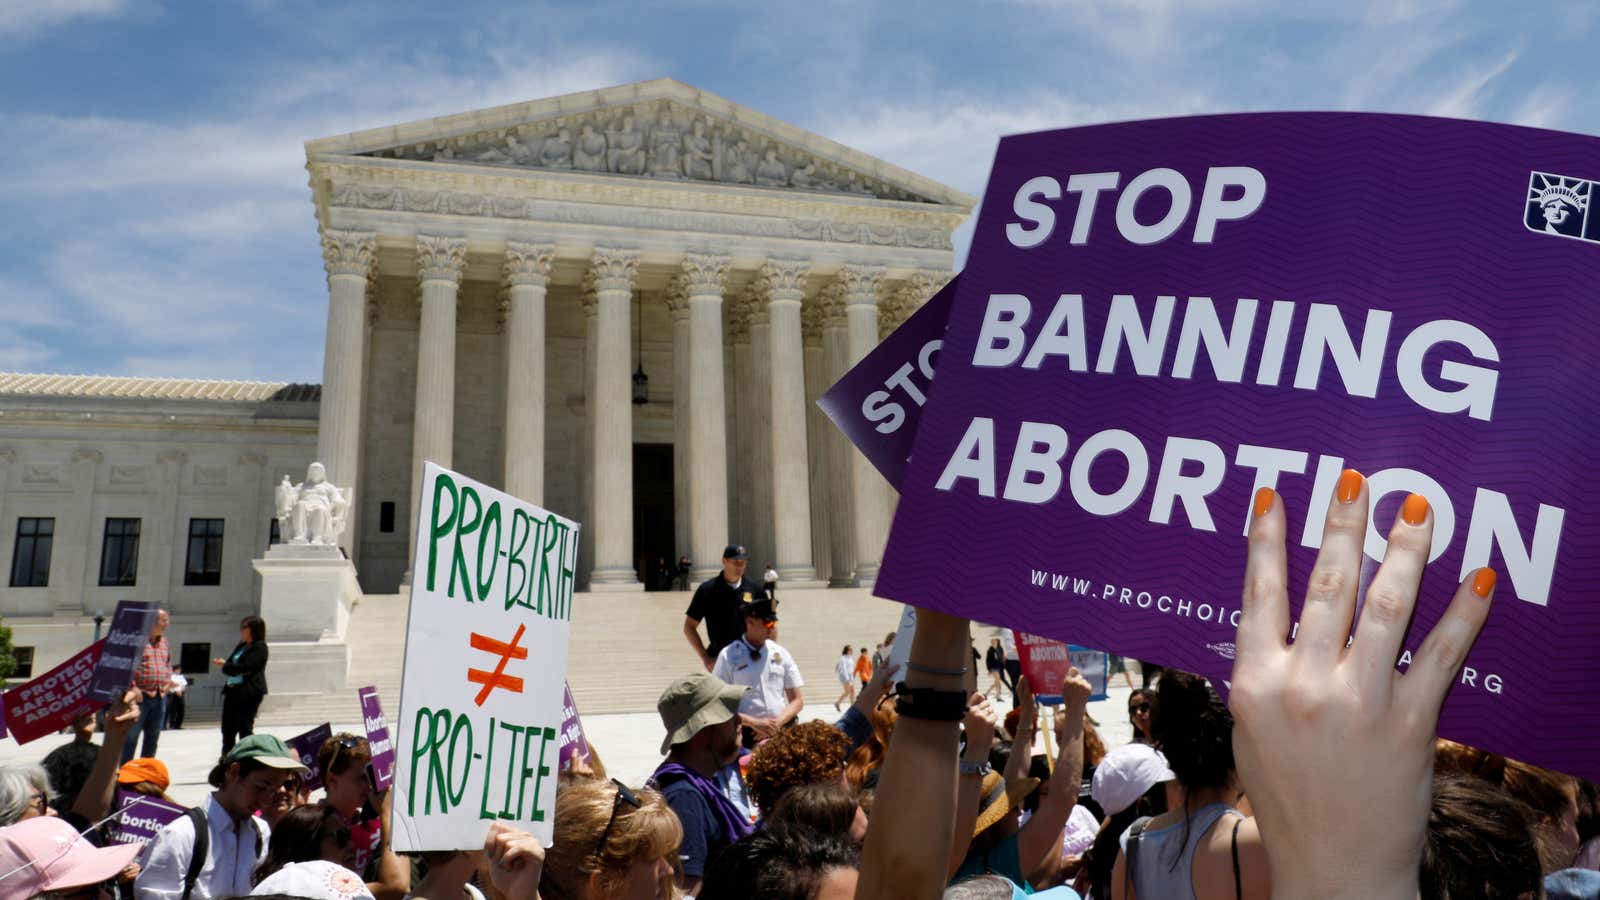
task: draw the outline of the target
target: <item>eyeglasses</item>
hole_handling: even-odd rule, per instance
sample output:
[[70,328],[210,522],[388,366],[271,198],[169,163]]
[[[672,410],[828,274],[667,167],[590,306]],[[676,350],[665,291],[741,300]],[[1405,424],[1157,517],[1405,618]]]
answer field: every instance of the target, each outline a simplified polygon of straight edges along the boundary
[[1152,704],[1148,702],[1145,702],[1129,707],[1129,715],[1140,713],[1149,714],[1152,710]]
[[33,799],[37,805],[38,814],[41,816],[47,815],[50,807],[47,795],[41,791],[33,794]]
[[642,808],[642,803],[639,797],[628,787],[616,779],[611,779],[617,790],[609,820],[597,843],[592,855],[597,857],[602,854],[621,807],[625,803],[636,809]]

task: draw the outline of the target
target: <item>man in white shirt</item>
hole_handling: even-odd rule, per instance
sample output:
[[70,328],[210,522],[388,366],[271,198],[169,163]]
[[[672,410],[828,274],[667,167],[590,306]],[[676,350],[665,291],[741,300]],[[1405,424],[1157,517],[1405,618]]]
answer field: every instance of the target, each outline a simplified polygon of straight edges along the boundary
[[[200,807],[206,829],[206,854],[187,900],[201,900],[248,895],[252,888],[252,876],[264,853],[271,831],[264,821],[254,815],[291,774],[309,772],[279,738],[258,733],[239,740],[210,774],[210,783],[217,788]],[[196,852],[196,831],[192,813],[174,820],[156,835],[141,858],[142,869],[134,885],[137,900],[182,900]]]
[[739,713],[744,723],[743,736],[745,746],[752,747],[760,741],[771,737],[794,721],[803,706],[803,678],[791,654],[770,637],[778,618],[775,600],[757,596],[743,605],[745,634],[722,649],[713,667],[713,674],[729,684],[749,688],[740,704]]

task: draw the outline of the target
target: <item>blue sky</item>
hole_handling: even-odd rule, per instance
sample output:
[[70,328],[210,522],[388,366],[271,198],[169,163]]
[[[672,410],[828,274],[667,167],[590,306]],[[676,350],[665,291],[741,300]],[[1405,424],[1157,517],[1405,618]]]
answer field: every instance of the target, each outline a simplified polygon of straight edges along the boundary
[[1515,4],[1458,0],[1306,0],[1282,4],[1221,0],[978,0],[947,3],[798,2],[500,3],[310,2],[300,0],[0,0],[0,370],[320,381],[326,290],[304,165],[303,142],[310,138],[660,76],[675,77],[979,195],[997,136],[1008,133],[1151,116],[1266,109],[1350,109],[1448,115],[1600,134],[1600,5],[1589,0]]

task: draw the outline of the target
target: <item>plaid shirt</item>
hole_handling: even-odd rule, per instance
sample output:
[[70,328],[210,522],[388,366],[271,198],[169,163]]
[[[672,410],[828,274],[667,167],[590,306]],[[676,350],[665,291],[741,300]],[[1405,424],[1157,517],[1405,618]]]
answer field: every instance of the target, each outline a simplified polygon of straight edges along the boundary
[[134,674],[134,684],[147,696],[167,693],[171,688],[172,669],[169,646],[164,635],[152,643],[147,641],[141,660]]

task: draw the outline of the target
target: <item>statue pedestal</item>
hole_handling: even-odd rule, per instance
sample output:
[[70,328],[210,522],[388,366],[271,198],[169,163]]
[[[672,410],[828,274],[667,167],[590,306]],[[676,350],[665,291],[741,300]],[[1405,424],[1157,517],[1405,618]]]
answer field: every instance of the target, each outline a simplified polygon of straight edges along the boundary
[[361,595],[354,565],[334,546],[276,544],[269,548],[265,556],[251,563],[262,579],[261,616],[266,622],[270,650],[267,677],[272,694],[321,693],[343,689],[349,671],[350,651],[345,639],[352,608]]

